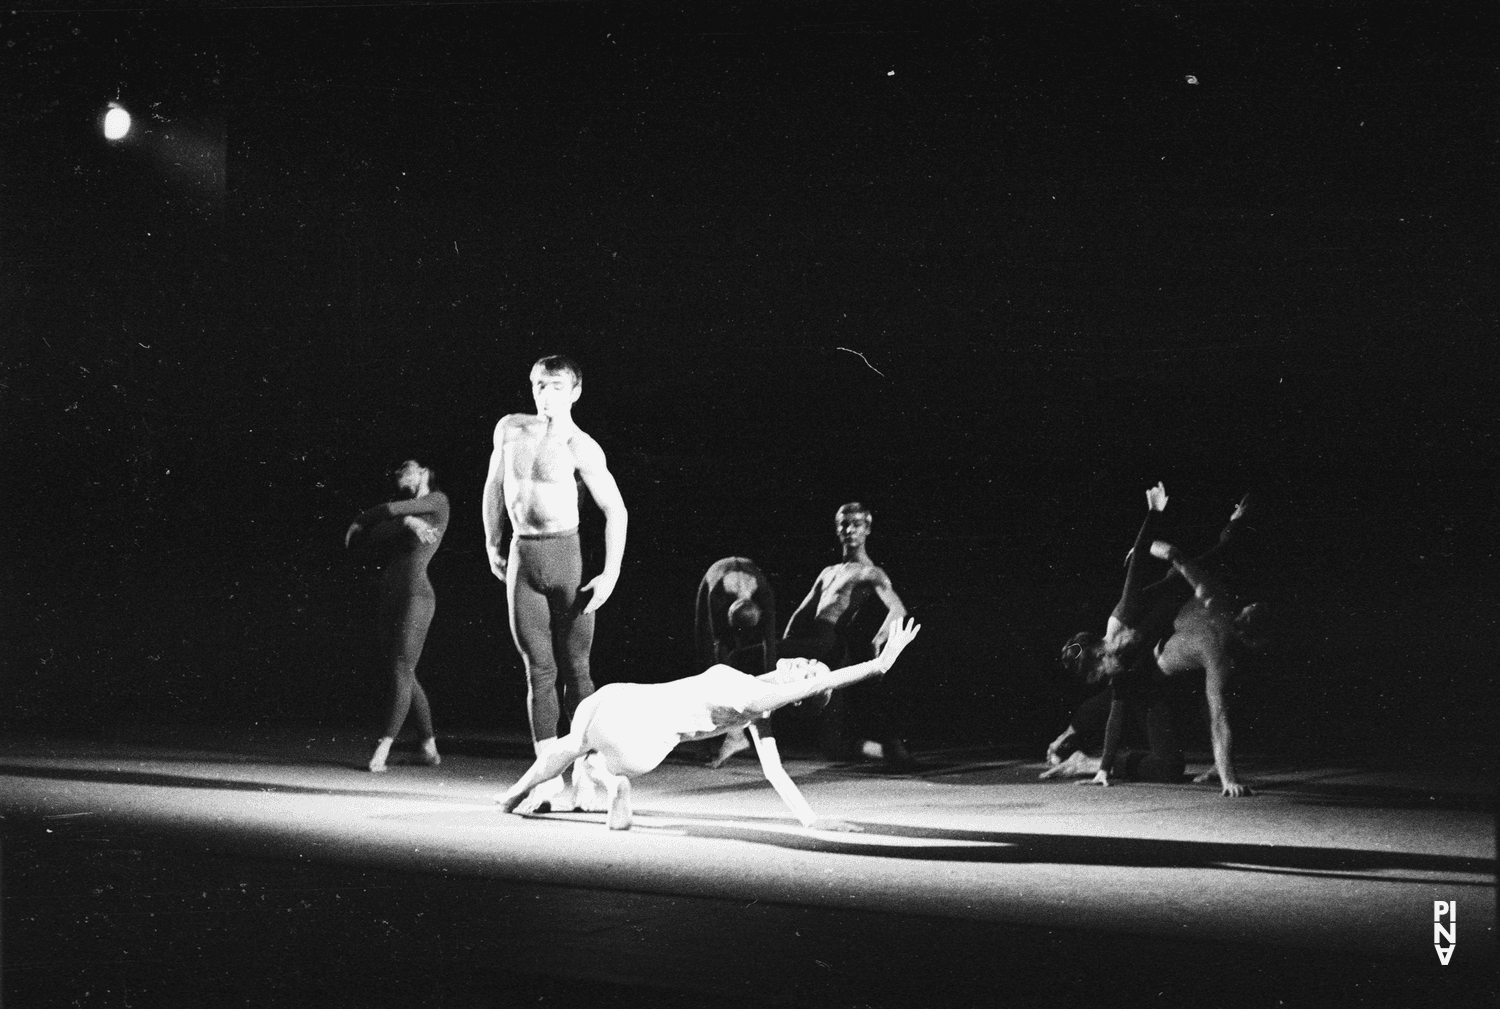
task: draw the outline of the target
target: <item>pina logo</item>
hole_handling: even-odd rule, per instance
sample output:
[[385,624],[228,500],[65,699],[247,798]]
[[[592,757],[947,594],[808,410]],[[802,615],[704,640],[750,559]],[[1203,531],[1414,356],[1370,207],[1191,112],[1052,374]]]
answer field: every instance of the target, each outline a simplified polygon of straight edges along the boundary
[[[1434,946],[1441,965],[1448,965],[1456,947],[1456,901],[1434,901],[1434,923],[1433,930]],[[1442,923],[1446,916],[1447,924]]]

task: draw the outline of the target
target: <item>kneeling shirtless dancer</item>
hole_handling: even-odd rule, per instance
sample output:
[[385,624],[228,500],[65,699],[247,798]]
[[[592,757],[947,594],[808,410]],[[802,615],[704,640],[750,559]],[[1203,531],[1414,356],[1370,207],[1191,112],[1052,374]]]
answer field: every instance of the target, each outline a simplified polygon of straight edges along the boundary
[[760,740],[754,722],[780,708],[829,691],[885,674],[921,626],[908,620],[890,629],[883,649],[876,659],[835,670],[810,659],[782,659],[775,670],[755,678],[720,663],[697,675],[661,684],[612,683],[603,687],[579,704],[569,734],[541,747],[536,763],[506,792],[496,798],[508,812],[518,809],[531,791],[574,763],[575,784],[580,767],[597,782],[607,797],[609,829],[622,830],[631,827],[630,777],[650,772],[681,742],[704,739],[747,728],[755,738],[765,776],[804,827],[847,831],[859,829],[842,821],[818,819],[782,767],[773,739]]

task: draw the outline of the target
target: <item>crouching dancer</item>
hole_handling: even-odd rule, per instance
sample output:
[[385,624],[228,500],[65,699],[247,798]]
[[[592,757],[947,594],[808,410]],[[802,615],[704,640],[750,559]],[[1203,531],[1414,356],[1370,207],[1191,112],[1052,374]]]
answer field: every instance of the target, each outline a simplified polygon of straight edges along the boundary
[[754,737],[766,777],[804,827],[847,831],[859,829],[840,821],[818,819],[782,767],[773,739],[760,740],[754,721],[784,706],[885,674],[921,627],[908,620],[890,629],[882,652],[873,660],[835,670],[810,659],[782,659],[772,672],[756,677],[720,663],[697,675],[661,684],[614,683],[603,687],[579,704],[569,734],[545,745],[532,767],[497,801],[513,812],[536,785],[551,779],[576,760],[575,779],[580,768],[604,790],[608,809],[607,826],[618,831],[631,827],[630,778],[651,771],[681,742],[704,739],[747,728]]

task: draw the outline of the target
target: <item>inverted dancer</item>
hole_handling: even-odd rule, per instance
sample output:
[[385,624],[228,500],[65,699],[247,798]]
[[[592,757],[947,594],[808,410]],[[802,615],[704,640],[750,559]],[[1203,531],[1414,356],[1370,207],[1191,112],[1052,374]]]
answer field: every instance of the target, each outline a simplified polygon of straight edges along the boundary
[[[626,540],[627,511],[599,444],[575,424],[570,411],[582,393],[581,368],[567,357],[553,356],[536,361],[529,376],[537,414],[508,414],[497,423],[483,499],[483,518],[487,556],[493,574],[506,584],[509,625],[528,677],[528,712],[535,750],[539,754],[558,738],[560,715],[558,693],[560,671],[563,707],[571,718],[579,703],[594,692],[589,663],[596,611],[609,599],[619,578]],[[605,556],[603,570],[585,585],[582,581],[578,480],[582,481],[605,516]],[[559,776],[536,790],[531,801],[538,807],[564,792]],[[575,790],[578,800],[592,806],[598,801],[582,790]],[[508,525],[513,530],[507,555],[504,544]]]
[[[1175,729],[1186,707],[1183,674],[1203,670],[1216,771],[1195,778],[1199,783],[1218,776],[1224,796],[1235,797],[1251,794],[1234,773],[1226,691],[1234,669],[1234,641],[1249,642],[1256,605],[1240,608],[1210,567],[1210,558],[1218,562],[1242,544],[1250,505],[1248,496],[1236,506],[1217,546],[1193,561],[1169,544],[1153,539],[1154,520],[1167,506],[1166,490],[1160,483],[1147,491],[1148,514],[1127,557],[1126,584],[1102,639],[1086,633],[1074,636],[1064,648],[1064,659],[1088,682],[1108,681],[1108,689],[1083,704],[1068,727],[1048,749],[1049,767],[1041,777],[1094,774],[1092,783],[1108,785],[1112,776],[1162,782],[1180,782],[1186,761]],[[1144,714],[1150,749],[1148,754],[1119,754],[1126,720],[1133,714]],[[1142,557],[1146,552],[1173,563],[1174,572],[1152,585],[1141,587]],[[1078,750],[1063,760],[1062,755],[1102,721],[1104,725],[1103,753],[1095,760]]]
[[[835,670],[806,659],[780,659],[775,670],[755,678],[721,663],[697,675],[661,684],[614,683],[602,687],[578,706],[570,733],[543,746],[535,763],[509,790],[496,798],[506,811],[523,811],[529,793],[573,764],[576,786],[582,769],[606,794],[609,829],[624,830],[631,826],[630,778],[652,771],[681,742],[710,738],[738,728],[756,734],[754,722],[779,708],[886,673],[921,626],[909,621],[888,630],[881,653],[870,661]],[[817,818],[783,768],[772,738],[756,745],[767,779],[804,827],[835,830],[858,830],[852,824]]]
[[390,675],[389,699],[385,729],[367,766],[371,772],[386,772],[388,755],[409,711],[415,715],[422,742],[417,762],[432,766],[440,763],[427,697],[415,674],[436,607],[436,596],[427,574],[427,566],[439,547],[448,524],[450,507],[446,494],[434,488],[434,472],[415,460],[408,460],[395,473],[397,487],[406,497],[373,507],[358,515],[345,533],[346,549],[355,535],[368,528],[372,540],[386,544],[390,554],[382,575],[379,609],[379,630],[382,649]]
[[[824,568],[788,622],[780,649],[782,656],[812,658],[834,667],[879,651],[887,635],[907,618],[907,611],[885,571],[872,562],[866,547],[874,514],[861,503],[845,503],[836,512],[836,533],[842,546],[842,562]],[[856,750],[901,771],[915,765],[898,730],[885,684],[872,684],[863,688],[854,706],[861,719],[856,725]],[[847,759],[853,754],[841,735],[838,712],[825,712],[822,751],[829,759]],[[854,628],[865,624],[860,610],[877,610],[883,605],[885,613],[872,637],[862,635]]]
[[[703,670],[720,662],[753,676],[765,674],[775,667],[777,657],[775,595],[769,580],[752,560],[742,557],[725,557],[710,566],[700,581],[695,608],[695,649],[696,667]],[[751,745],[744,730],[731,730],[725,734],[721,747],[710,765],[716,767]],[[774,737],[770,718],[761,718],[755,726],[759,740],[768,740]]]

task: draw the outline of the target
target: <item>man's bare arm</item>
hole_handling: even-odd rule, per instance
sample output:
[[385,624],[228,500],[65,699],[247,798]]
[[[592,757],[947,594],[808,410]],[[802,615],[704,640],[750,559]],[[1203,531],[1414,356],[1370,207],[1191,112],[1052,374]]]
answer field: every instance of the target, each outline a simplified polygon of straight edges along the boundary
[[784,640],[798,636],[801,623],[811,619],[814,614],[817,601],[821,596],[824,579],[830,570],[826,567],[817,577],[813,585],[806,596],[789,619],[783,635]]
[[890,579],[883,570],[877,568],[878,576],[874,583],[875,594],[887,608],[887,617],[873,639],[873,643],[877,649],[882,647],[892,628],[900,626],[907,618],[907,609],[895,591]]
[[1232,670],[1232,659],[1227,655],[1223,641],[1211,641],[1201,646],[1205,678],[1205,694],[1208,703],[1212,749],[1224,797],[1240,797],[1252,794],[1251,790],[1238,781],[1232,761],[1232,736],[1225,693]]
[[574,449],[579,475],[605,517],[605,558],[603,571],[580,589],[592,594],[584,609],[584,613],[592,613],[601,607],[611,595],[619,578],[625,549],[628,518],[628,513],[615,480],[607,467],[603,451],[594,440],[586,435],[580,435]]
[[505,581],[507,559],[503,549],[507,520],[504,498],[504,476],[503,443],[504,429],[509,418],[508,414],[498,422],[494,431],[492,452],[487,476],[482,496],[482,518],[484,529],[486,551],[491,571],[501,581]]
[[1195,597],[1210,611],[1223,611],[1226,595],[1216,578],[1201,564],[1186,555],[1172,544],[1162,541],[1153,541],[1150,550],[1152,555],[1171,562],[1176,570],[1193,589]]

